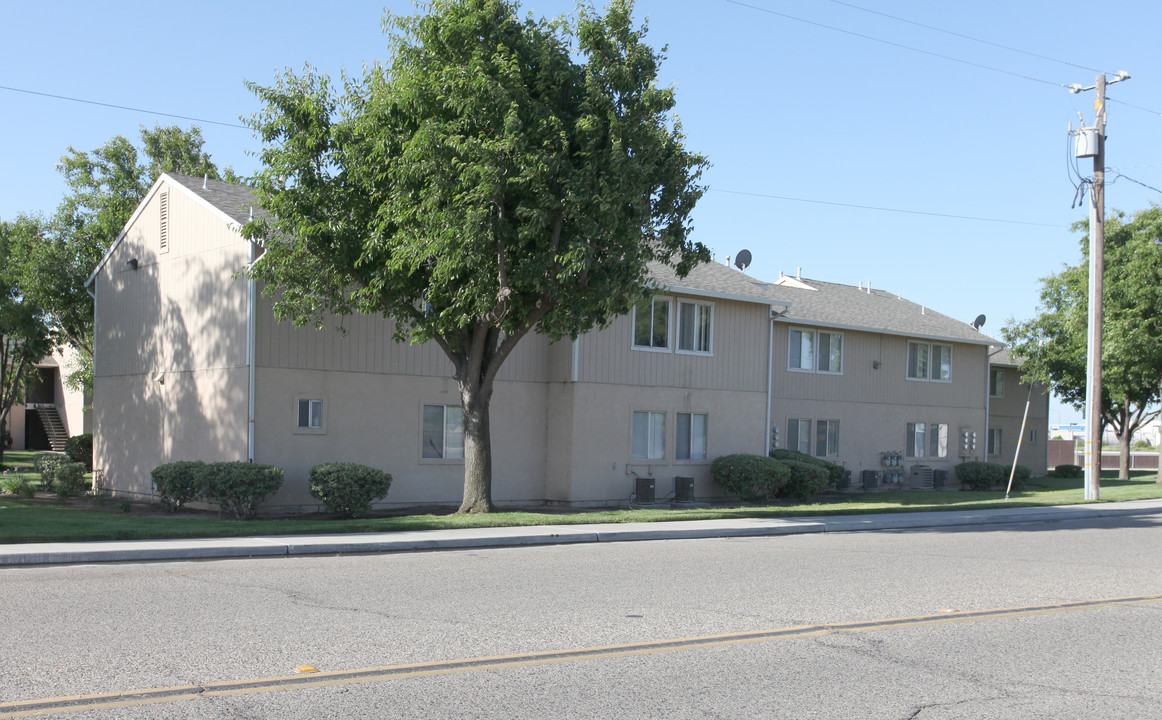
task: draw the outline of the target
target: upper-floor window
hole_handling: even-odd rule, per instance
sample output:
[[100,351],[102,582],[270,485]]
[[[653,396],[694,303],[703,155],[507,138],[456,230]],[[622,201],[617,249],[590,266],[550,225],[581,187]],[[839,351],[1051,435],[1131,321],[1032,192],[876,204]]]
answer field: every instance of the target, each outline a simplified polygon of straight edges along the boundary
[[908,342],[907,375],[908,379],[951,382],[952,346],[947,344],[916,342]]
[[663,297],[655,297],[639,301],[634,309],[633,318],[634,333],[633,338],[633,347],[640,349],[668,350],[670,346],[669,342],[670,326],[670,299]]
[[682,300],[678,304],[678,350],[684,352],[711,353],[713,305],[708,303]]
[[791,328],[789,336],[788,368],[797,371],[842,374],[843,343],[843,334],[820,330]]
[[1005,396],[1005,369],[992,368],[990,371],[990,397],[1001,398]]

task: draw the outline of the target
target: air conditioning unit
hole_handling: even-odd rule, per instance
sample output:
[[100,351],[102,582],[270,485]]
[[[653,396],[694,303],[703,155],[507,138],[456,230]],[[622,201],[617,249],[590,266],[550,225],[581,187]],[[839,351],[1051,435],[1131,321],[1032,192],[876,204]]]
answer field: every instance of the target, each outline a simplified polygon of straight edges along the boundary
[[635,479],[635,501],[639,504],[653,504],[655,501],[655,478],[645,478],[639,477]]
[[862,471],[861,476],[862,484],[865,491],[878,489],[880,482],[880,472],[875,470],[868,470],[866,469]]
[[680,503],[690,503],[694,502],[694,477],[675,476],[674,481],[674,494],[675,502]]

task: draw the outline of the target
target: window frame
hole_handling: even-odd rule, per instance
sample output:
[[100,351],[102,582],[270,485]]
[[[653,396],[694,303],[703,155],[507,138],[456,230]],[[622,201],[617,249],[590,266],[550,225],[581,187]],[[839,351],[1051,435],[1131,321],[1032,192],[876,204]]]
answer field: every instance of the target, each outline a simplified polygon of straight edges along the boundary
[[[643,302],[635,303],[631,315],[631,349],[639,351],[665,353],[672,352],[672,346],[671,341],[673,337],[674,321],[674,300],[671,296],[655,295],[649,298],[651,315],[650,319],[651,333],[651,345],[640,345],[637,341],[637,321],[639,309]],[[665,303],[667,308],[666,329],[666,343],[664,347],[654,346],[652,342],[653,338],[652,329],[654,322],[654,316],[658,303]]]
[[998,456],[1003,455],[1003,435],[1002,428],[989,428],[988,435],[986,442],[986,456]]
[[[294,397],[292,418],[294,418],[294,434],[319,435],[326,434],[327,430],[326,405],[325,398],[319,395],[300,394]],[[302,417],[304,402],[306,405],[308,425],[304,426],[299,424]],[[313,410],[317,402],[317,413],[318,425],[312,425],[311,421],[315,415]]]
[[[666,420],[667,412],[657,410],[635,409],[631,411],[630,436],[630,458],[633,463],[663,463],[666,459]],[[644,456],[637,455],[637,419],[639,415],[647,416],[646,438],[646,451]],[[661,421],[660,431],[654,428],[654,420],[660,417]],[[660,440],[660,454],[655,454],[655,444],[656,440]]]
[[[423,402],[421,406],[420,441],[420,463],[434,463],[463,464],[465,452],[464,443],[463,410],[460,404],[451,405],[444,403],[435,403]],[[429,408],[439,408],[441,412],[439,456],[427,455],[427,417]],[[449,446],[449,435],[455,436],[455,432],[449,434],[449,408],[459,413],[459,456],[449,456],[449,447],[456,449],[456,445]]]
[[[786,449],[793,450],[810,454],[811,449],[811,445],[813,418],[788,418],[787,423],[787,438]],[[806,422],[806,433],[801,430]],[[792,438],[795,438],[795,446],[792,448]],[[804,441],[806,444],[806,449],[804,449]]]
[[[713,356],[713,349],[715,304],[709,301],[681,298],[675,298],[677,309],[675,316],[676,341],[674,344],[675,352],[679,354]],[[683,326],[683,307],[688,305],[694,308],[695,316],[695,327],[694,331],[696,338],[698,334],[697,321],[699,312],[704,310],[709,314],[706,330],[706,348],[682,349],[684,324]]]
[[[786,449],[793,450],[818,458],[834,458],[839,456],[840,430],[840,420],[833,418],[787,418],[787,438]],[[823,442],[823,454],[819,453],[821,438]],[[792,438],[796,442],[792,448]],[[806,428],[805,434],[802,428]],[[822,429],[823,435],[819,434]]]
[[[910,381],[942,383],[952,383],[953,353],[953,345],[949,343],[930,341],[909,340],[906,347],[905,368],[906,379]],[[939,372],[936,368],[941,366],[933,360],[936,356],[933,352],[935,348],[947,348],[947,359],[948,373],[947,377],[933,377],[933,372]],[[920,348],[925,348],[924,362],[925,366],[925,376],[913,375],[913,347]],[[920,364],[917,357],[916,366]]]
[[[675,461],[686,463],[705,463],[709,461],[709,412],[682,411],[675,413]],[[695,437],[694,422],[695,417],[703,418],[702,423],[701,438],[702,442],[701,453],[699,457],[694,457],[694,441]],[[681,426],[683,417],[689,417],[690,426],[687,435],[687,442],[685,448],[682,442],[682,433]]]
[[[918,460],[925,459],[941,460],[949,458],[949,449],[950,427],[949,423],[918,421],[908,421],[905,427],[905,458]],[[918,440],[923,446],[922,452],[916,454]]]
[[1005,369],[992,367],[990,369],[989,398],[1003,399],[1005,396]]
[[[845,345],[843,332],[826,329],[805,327],[801,328],[791,327],[788,334],[787,355],[787,371],[794,372],[833,375],[842,375],[844,363],[844,349]],[[839,342],[838,370],[831,370],[829,361],[827,369],[820,369],[819,365],[823,362],[821,348],[823,344],[822,338],[823,334],[829,336],[828,347],[838,338]],[[807,334],[811,335],[811,350],[810,367],[802,367],[802,353],[801,349],[797,357],[792,354],[795,333],[798,333],[800,338],[799,345],[802,349],[802,337]],[[793,361],[798,361],[800,365],[794,366]],[[828,361],[832,353],[828,352]]]

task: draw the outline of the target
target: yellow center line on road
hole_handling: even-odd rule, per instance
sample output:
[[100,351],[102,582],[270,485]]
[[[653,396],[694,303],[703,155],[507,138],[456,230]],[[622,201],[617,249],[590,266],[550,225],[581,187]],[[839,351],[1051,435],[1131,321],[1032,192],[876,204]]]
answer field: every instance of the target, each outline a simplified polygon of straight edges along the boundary
[[93,695],[37,699],[0,704],[0,719],[39,716],[182,701],[205,697],[233,696],[374,682],[590,660],[821,636],[830,634],[862,632],[989,620],[1162,602],[1161,594],[1034,606],[996,609],[846,623],[810,625],[760,631],[684,638],[630,644],[380,667],[151,689]]

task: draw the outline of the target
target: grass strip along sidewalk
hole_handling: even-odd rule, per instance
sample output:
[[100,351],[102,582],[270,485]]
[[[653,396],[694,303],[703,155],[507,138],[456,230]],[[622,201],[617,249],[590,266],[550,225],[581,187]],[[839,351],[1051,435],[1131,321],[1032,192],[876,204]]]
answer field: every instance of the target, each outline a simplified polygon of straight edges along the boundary
[[[653,508],[559,513],[517,511],[478,515],[411,515],[342,520],[311,514],[291,518],[232,521],[197,512],[160,513],[157,507],[134,504],[124,513],[125,504],[115,499],[94,498],[70,499],[66,503],[50,497],[25,498],[0,494],[0,544],[76,541],[197,538],[408,531],[435,529],[699,520],[741,518],[789,517],[953,510],[970,510],[1079,504],[1085,502],[1081,479],[1038,478],[1005,501],[1003,492],[941,491],[897,491],[826,495],[816,503],[781,506],[745,506],[692,509]],[[1162,498],[1162,487],[1153,471],[1138,471],[1125,481],[1116,480],[1116,470],[1102,474],[1101,502],[1111,502]]]

